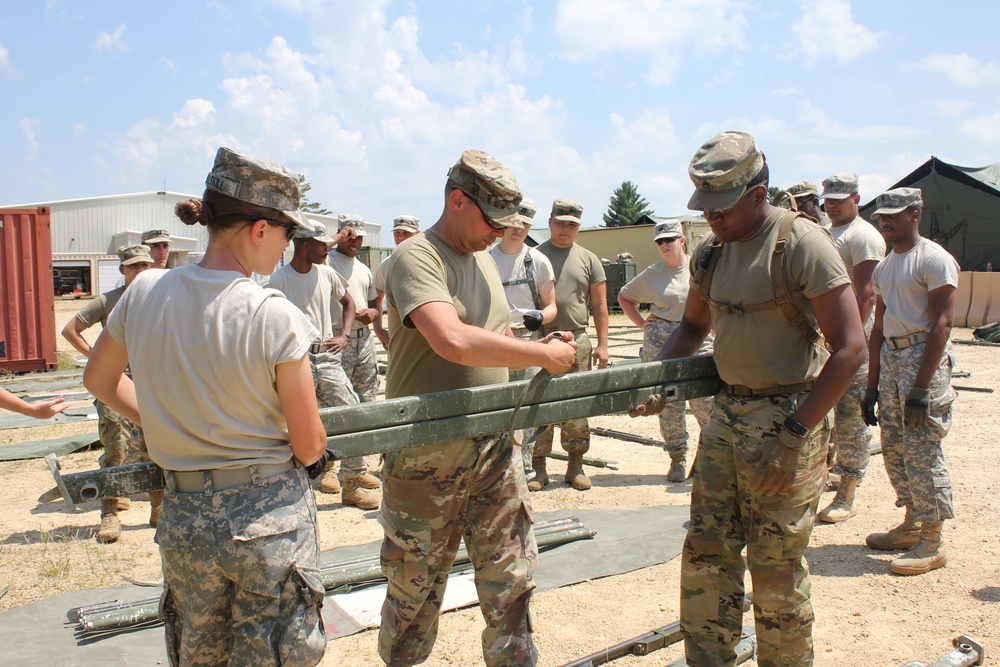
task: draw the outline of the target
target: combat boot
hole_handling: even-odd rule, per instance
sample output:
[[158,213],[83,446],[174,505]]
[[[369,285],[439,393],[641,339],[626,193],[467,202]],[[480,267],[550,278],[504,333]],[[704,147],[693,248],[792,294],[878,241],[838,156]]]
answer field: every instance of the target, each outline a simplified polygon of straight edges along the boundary
[[592,486],[591,480],[583,471],[583,454],[578,452],[568,453],[568,460],[567,469],[565,475],[565,482],[570,485],[575,489],[582,491],[589,490]]
[[915,546],[919,541],[921,529],[921,523],[913,518],[912,507],[907,504],[905,518],[900,525],[885,533],[870,534],[866,539],[866,543],[870,548],[889,551],[907,550]]
[[149,521],[149,525],[154,528],[158,525],[158,521],[160,513],[160,509],[164,498],[164,491],[150,491],[148,495],[150,500],[151,508]]
[[118,499],[113,498],[109,499],[102,499],[101,504],[101,524],[97,536],[98,543],[111,543],[116,542],[120,539],[121,533],[121,526],[117,515]]
[[921,524],[919,541],[902,556],[892,561],[890,568],[893,573],[901,575],[917,575],[924,574],[934,569],[944,567],[947,563],[947,553],[941,537],[943,522],[939,521],[932,522],[928,521]]
[[127,511],[130,507],[130,500],[128,497],[116,498],[117,507],[117,511]]
[[337,474],[335,462],[331,461],[325,467],[320,482],[320,490],[324,493],[333,494],[340,493],[342,488]]
[[546,468],[546,457],[532,457],[532,467],[535,472],[535,476],[533,480],[529,481],[528,486],[529,491],[538,491],[548,485],[550,480]]
[[667,481],[677,483],[687,480],[686,469],[686,450],[668,452],[671,459],[671,464],[667,474]]
[[361,487],[367,489],[381,489],[382,485],[378,477],[367,471],[357,477],[358,482]]
[[358,477],[345,477],[342,493],[342,505],[354,506],[364,510],[378,509],[380,505],[380,495],[377,490],[369,489],[362,487]]
[[827,523],[837,523],[845,521],[856,515],[858,511],[855,505],[855,498],[856,490],[861,481],[861,478],[842,476],[840,482],[836,496],[828,507],[824,509],[817,515],[820,520]]

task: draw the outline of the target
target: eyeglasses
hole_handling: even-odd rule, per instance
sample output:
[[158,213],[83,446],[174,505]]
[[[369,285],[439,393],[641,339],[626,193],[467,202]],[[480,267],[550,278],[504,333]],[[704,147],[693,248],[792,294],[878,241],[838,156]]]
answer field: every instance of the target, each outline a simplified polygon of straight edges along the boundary
[[477,200],[463,190],[462,192],[479,210],[482,215],[484,221],[489,227],[495,231],[505,231],[508,227],[494,222],[487,216]]
[[658,245],[669,244],[677,241],[682,237],[671,237],[673,238],[659,239],[654,242]]
[[285,230],[286,241],[290,241],[294,238],[299,226],[292,223],[281,222],[258,216],[237,216],[243,219],[255,222],[259,220],[264,220],[269,226],[283,227]]

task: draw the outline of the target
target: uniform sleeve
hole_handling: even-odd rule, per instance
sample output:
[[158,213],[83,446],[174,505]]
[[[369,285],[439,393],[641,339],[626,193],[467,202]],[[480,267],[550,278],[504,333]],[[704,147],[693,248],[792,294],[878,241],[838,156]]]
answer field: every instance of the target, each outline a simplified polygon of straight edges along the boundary
[[105,299],[103,295],[99,295],[78,312],[75,317],[84,324],[88,328],[98,323],[107,316],[105,309]]
[[424,245],[412,245],[399,255],[388,278],[387,291],[391,305],[398,310],[400,318],[405,326],[412,327],[409,315],[417,308],[430,302],[441,302],[454,303],[447,285],[445,268],[440,259]]
[[[126,329],[127,313],[131,295],[137,291],[131,288],[126,289],[113,310],[108,316],[105,331],[118,343],[126,348]],[[103,299],[94,299],[101,302],[101,310],[103,311]],[[83,311],[77,315],[78,319],[85,312]],[[137,284],[133,281],[132,288]],[[142,277],[141,273],[136,280]],[[87,308],[93,305],[93,301]],[[97,321],[101,321],[99,317]]]
[[882,270],[885,264],[886,259],[882,259],[872,272],[871,282],[874,293],[878,296],[884,296],[880,286],[880,278]]
[[858,222],[865,227],[851,239],[848,247],[851,260],[853,266],[869,261],[881,261],[885,256],[886,246],[883,237],[867,222],[862,219]]
[[851,283],[843,262],[828,232],[810,223],[809,228],[799,235],[798,240],[792,253],[789,272],[793,285],[797,286],[807,298],[812,299],[822,295],[842,285]]
[[928,291],[932,291],[941,287],[949,285],[957,288],[959,279],[960,269],[956,260],[946,251],[928,253],[927,259],[922,263],[920,268],[922,281],[926,284]]
[[628,300],[636,304],[643,303],[652,303],[658,295],[653,293],[651,282],[652,275],[651,271],[651,267],[647,267],[624,286],[620,289],[619,298],[624,297]]
[[313,341],[319,338],[320,334],[301,311],[278,292],[274,291],[263,302],[258,312],[257,323],[262,329],[262,339],[264,343],[264,352],[268,368],[274,377],[274,368],[279,364],[299,360],[305,355]]
[[373,282],[376,290],[385,291],[386,274],[388,259],[387,257],[379,264],[375,272]]
[[536,286],[541,287],[550,282],[555,282],[554,270],[550,261],[546,256],[536,251],[531,253]]
[[604,267],[599,258],[594,253],[590,252],[588,254],[591,263],[590,274],[590,285],[606,282],[607,279]]
[[[368,288],[367,297],[368,301],[372,301],[378,298],[377,292],[376,292],[374,276],[370,269],[365,266],[365,270],[368,275]],[[362,306],[367,308],[367,303]]]

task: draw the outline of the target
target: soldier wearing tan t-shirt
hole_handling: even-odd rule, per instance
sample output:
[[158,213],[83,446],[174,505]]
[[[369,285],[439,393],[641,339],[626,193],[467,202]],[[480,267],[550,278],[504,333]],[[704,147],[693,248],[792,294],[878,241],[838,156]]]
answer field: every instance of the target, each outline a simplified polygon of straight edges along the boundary
[[[681,563],[681,623],[688,665],[733,665],[741,628],[746,565],[752,576],[759,665],[812,665],[812,611],[806,552],[826,474],[827,446],[830,428],[827,414],[848,385],[864,356],[864,337],[847,274],[827,232],[808,219],[767,202],[768,167],[750,134],[726,131],[705,143],[696,153],[687,170],[696,189],[687,206],[703,212],[711,228],[691,254],[692,288],[680,323],[656,358],[668,359],[692,355],[714,326],[716,366],[725,386],[715,397],[711,419],[705,427],[693,479],[690,522]],[[779,248],[777,281],[770,271]],[[795,309],[784,306],[786,293]]]
[[[390,347],[390,333],[383,325],[382,318],[386,279],[389,269],[394,262],[395,252],[381,261],[374,274],[374,284],[377,296],[375,307],[378,315],[373,321],[373,327],[376,335],[384,349],[389,353]],[[419,218],[409,215],[402,215],[395,218],[392,233],[395,245],[399,246],[406,240],[420,233],[419,226]],[[388,361],[391,363],[391,354]]]

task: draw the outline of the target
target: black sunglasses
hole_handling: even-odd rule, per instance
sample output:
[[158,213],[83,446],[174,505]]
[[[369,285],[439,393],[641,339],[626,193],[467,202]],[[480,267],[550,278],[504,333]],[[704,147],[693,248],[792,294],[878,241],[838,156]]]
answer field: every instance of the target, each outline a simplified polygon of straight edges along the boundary
[[496,231],[506,231],[507,227],[493,222],[485,213],[483,209],[476,199],[463,190],[462,193],[473,203],[474,203],[481,213],[485,223],[492,229]]
[[238,216],[239,218],[255,222],[259,220],[264,220],[267,224],[272,226],[283,227],[285,230],[286,241],[291,241],[294,237],[298,229],[298,225],[290,223],[281,222],[258,216]]
[[677,241],[682,237],[673,237],[671,238],[661,239],[654,241],[658,245],[665,244],[669,244]]

